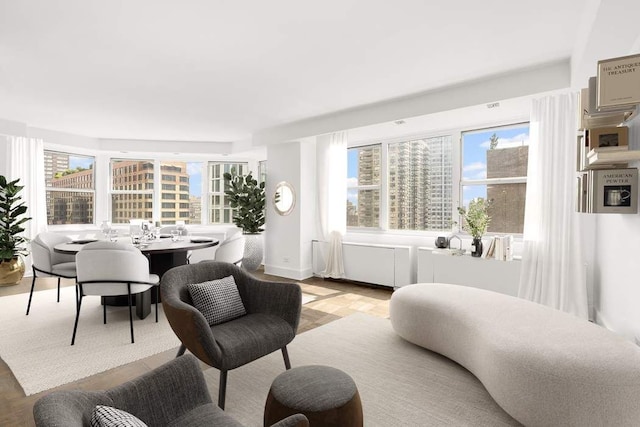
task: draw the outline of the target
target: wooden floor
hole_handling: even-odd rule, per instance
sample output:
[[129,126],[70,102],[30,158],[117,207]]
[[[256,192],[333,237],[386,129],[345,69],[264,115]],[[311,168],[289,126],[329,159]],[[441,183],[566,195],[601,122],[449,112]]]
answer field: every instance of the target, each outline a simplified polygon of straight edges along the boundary
[[[364,285],[311,278],[300,282],[303,293],[316,298],[303,306],[298,334],[357,312],[362,312],[381,317],[388,317],[389,301],[392,291],[388,288],[371,287]],[[34,402],[51,390],[26,397],[19,384],[6,364],[0,358],[0,426],[34,426],[32,411]],[[60,387],[52,390],[73,389],[96,390],[109,388],[124,382],[144,373],[170,360],[175,356],[176,349],[167,351]],[[10,295],[29,292],[32,278],[25,278],[19,285],[8,287],[0,287],[0,297]],[[36,286],[37,290],[56,288],[56,280],[49,278],[39,278]],[[255,275],[267,280],[294,282],[291,280],[265,275],[260,271]],[[73,282],[63,280],[63,286],[73,286]],[[38,310],[35,304],[31,309]],[[203,369],[208,368],[203,363]]]

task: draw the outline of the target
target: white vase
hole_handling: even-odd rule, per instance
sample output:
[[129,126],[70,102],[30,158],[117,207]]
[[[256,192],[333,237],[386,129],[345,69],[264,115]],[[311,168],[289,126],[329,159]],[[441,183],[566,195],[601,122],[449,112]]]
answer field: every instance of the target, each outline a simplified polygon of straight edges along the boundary
[[242,262],[242,267],[248,271],[254,271],[258,269],[262,263],[264,251],[263,248],[263,239],[262,234],[245,234],[245,245],[244,254]]

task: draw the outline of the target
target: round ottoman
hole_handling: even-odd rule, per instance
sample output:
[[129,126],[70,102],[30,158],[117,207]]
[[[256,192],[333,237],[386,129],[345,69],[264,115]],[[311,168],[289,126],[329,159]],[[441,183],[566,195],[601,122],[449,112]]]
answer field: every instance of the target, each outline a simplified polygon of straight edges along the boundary
[[266,401],[264,417],[264,425],[269,426],[293,414],[302,413],[308,418],[311,427],[330,426],[363,426],[363,417],[360,397],[355,383],[349,375],[338,369],[326,366],[311,365],[290,369],[281,374],[273,381]]

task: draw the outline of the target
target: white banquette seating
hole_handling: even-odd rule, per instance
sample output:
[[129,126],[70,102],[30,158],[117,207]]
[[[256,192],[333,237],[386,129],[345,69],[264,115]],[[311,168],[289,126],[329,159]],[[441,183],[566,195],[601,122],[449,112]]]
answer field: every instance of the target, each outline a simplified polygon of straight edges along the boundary
[[416,284],[403,287],[393,294],[390,304],[390,315],[393,328],[398,335],[413,343],[443,355],[465,367],[479,379],[497,403],[516,420],[528,426],[640,426],[640,348],[603,327],[542,305],[506,295],[466,286],[445,284]]

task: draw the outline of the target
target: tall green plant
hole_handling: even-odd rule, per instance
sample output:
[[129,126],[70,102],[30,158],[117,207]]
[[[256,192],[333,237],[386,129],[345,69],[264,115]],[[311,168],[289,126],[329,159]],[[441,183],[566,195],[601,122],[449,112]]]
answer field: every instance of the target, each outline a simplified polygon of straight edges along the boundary
[[468,210],[463,207],[458,207],[458,212],[463,218],[463,229],[469,233],[475,239],[481,238],[486,232],[491,219],[488,213],[490,202],[482,198],[476,198],[471,200],[469,204]]
[[224,173],[225,187],[225,193],[229,199],[230,206],[236,210],[233,220],[235,225],[241,228],[245,234],[256,234],[265,230],[261,227],[265,224],[265,209],[266,199],[264,182],[259,183],[253,177],[251,171],[246,175],[239,175],[233,167],[230,172]]
[[21,200],[20,191],[25,187],[18,185],[19,179],[12,181],[8,181],[4,176],[0,175],[0,261],[9,261],[15,258],[19,255],[29,255],[25,245],[28,239],[23,236],[24,228],[21,226],[32,218],[23,216],[27,211],[27,207]]

